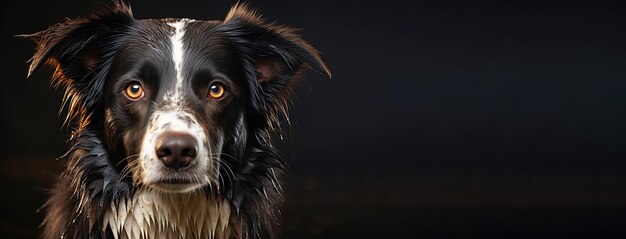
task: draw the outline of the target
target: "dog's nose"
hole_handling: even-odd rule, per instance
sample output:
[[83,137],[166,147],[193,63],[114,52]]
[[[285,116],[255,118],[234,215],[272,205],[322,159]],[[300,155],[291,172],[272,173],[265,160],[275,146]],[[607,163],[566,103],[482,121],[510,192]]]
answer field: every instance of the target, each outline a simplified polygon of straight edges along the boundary
[[164,132],[157,138],[155,148],[157,157],[162,161],[165,166],[174,169],[181,169],[187,167],[196,158],[197,150],[196,151],[197,145],[196,140],[190,135],[186,133],[174,132]]

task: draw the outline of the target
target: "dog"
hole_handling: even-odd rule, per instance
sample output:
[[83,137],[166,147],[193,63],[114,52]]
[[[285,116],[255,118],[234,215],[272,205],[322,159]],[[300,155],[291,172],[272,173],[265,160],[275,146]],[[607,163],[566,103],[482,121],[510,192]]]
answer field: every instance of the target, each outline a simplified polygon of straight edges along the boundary
[[235,4],[223,20],[159,19],[134,19],[129,3],[122,1],[116,1],[88,17],[70,19],[39,32],[21,36],[34,40],[37,45],[28,70],[28,76],[44,63],[54,66],[51,85],[65,89],[64,104],[67,110],[66,123],[72,131],[69,150],[62,158],[67,159],[67,166],[52,188],[50,197],[44,206],[46,214],[42,226],[42,238],[275,238],[279,236],[278,224],[283,197],[279,179],[288,168],[272,145],[272,139],[286,118],[290,99],[305,70],[310,69],[331,76],[330,72],[316,49],[302,39],[292,28],[268,22],[244,4]]

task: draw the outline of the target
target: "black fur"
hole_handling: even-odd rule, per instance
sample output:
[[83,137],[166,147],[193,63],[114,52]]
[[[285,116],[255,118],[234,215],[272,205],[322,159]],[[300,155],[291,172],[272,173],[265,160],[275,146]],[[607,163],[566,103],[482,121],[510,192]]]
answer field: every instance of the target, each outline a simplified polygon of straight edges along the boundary
[[[67,169],[59,178],[46,205],[46,215],[42,234],[44,238],[111,238],[111,231],[102,229],[104,211],[114,202],[131,197],[140,185],[133,183],[132,174],[123,172],[131,162],[139,141],[141,125],[147,113],[116,102],[111,92],[117,87],[112,79],[128,68],[132,59],[124,59],[134,48],[131,38],[140,35],[147,39],[163,37],[163,23],[153,20],[134,20],[129,4],[116,2],[111,6],[90,17],[68,20],[37,33],[23,36],[34,40],[38,45],[29,69],[29,75],[45,61],[56,68],[52,81],[54,86],[64,88],[68,114],[66,121],[73,130],[70,149],[63,158],[67,158]],[[241,234],[232,236],[238,238],[275,238],[278,234],[277,226],[282,198],[278,177],[287,167],[270,142],[275,129],[279,128],[280,118],[287,113],[287,102],[304,69],[311,67],[317,71],[330,74],[316,50],[306,43],[289,28],[266,23],[256,14],[242,5],[235,5],[224,21],[210,21],[197,23],[189,30],[189,38],[198,41],[198,45],[211,48],[211,44],[220,44],[219,56],[211,64],[238,79],[239,95],[228,108],[216,110],[221,120],[216,123],[207,122],[209,131],[219,129],[225,132],[223,155],[220,160],[229,167],[220,167],[219,178],[221,185],[219,189],[206,186],[203,190],[208,194],[215,194],[227,198],[232,208],[231,224],[242,226]],[[208,32],[217,40],[206,40],[202,37]],[[112,119],[105,119],[106,111],[111,112]],[[243,123],[233,120],[243,114]],[[145,44],[161,44],[156,40]],[[172,46],[158,45],[165,49]]]

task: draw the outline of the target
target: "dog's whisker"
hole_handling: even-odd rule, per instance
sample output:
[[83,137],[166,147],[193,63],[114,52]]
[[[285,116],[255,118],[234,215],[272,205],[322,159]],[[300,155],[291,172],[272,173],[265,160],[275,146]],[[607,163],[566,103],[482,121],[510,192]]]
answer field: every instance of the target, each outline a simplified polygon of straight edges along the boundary
[[131,160],[120,172],[120,173],[117,178],[117,183],[119,183],[125,178],[129,176],[131,172],[133,172],[136,167],[138,166],[139,162],[139,160]]
[[130,155],[118,161],[115,165],[115,166],[119,166],[121,163],[125,162],[130,159],[134,158],[138,158],[139,156],[139,154],[132,154],[134,155]]
[[[226,175],[224,175],[229,182],[230,183],[231,183],[235,176],[235,174],[231,167],[228,163],[228,161],[222,160],[221,156],[229,157],[227,158],[235,159],[235,157],[231,155],[224,153],[220,153],[218,154],[212,154],[212,157],[216,158],[214,160],[221,166],[219,167],[224,167]],[[223,177],[219,177],[219,175],[215,176],[218,177],[222,180],[222,184],[225,184]]]

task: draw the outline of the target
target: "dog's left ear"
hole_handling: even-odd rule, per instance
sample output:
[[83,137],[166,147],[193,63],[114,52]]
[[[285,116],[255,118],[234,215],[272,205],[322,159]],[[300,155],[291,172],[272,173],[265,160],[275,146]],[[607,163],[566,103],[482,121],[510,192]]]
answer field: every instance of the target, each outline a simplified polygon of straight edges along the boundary
[[230,11],[219,29],[222,35],[230,39],[242,55],[244,59],[244,64],[249,82],[253,107],[257,113],[270,122],[276,122],[278,113],[287,114],[287,100],[299,82],[302,72],[309,67],[318,72],[331,76],[329,69],[322,60],[318,51],[296,34],[294,29],[270,23],[266,23],[260,16],[243,4],[237,4]]

